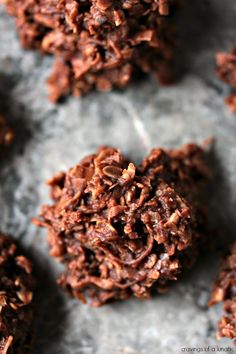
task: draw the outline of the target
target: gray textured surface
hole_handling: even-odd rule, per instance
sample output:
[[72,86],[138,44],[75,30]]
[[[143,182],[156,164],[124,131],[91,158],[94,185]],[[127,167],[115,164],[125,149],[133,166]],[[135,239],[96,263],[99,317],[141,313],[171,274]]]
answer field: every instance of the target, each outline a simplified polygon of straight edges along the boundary
[[41,280],[37,300],[40,311],[37,315],[38,331],[35,354],[160,354],[180,353],[182,347],[203,347],[220,345],[225,348],[232,342],[215,340],[215,327],[221,310],[220,306],[208,310],[206,306],[212,280],[216,273],[218,258],[217,254],[202,258],[190,272],[165,295],[157,296],[150,301],[140,302],[134,299],[126,302],[109,305],[99,309],[92,309],[66,297],[55,285],[55,279],[60,267],[48,258],[45,232],[31,225],[30,220],[37,212],[40,205],[49,199],[44,181],[57,171],[66,169],[74,164],[86,154],[94,151],[99,144],[109,144],[119,147],[138,162],[152,146],[176,146],[192,140],[200,142],[210,136],[216,137],[215,155],[213,163],[216,174],[211,201],[212,226],[218,231],[211,234],[212,240],[218,238],[221,245],[236,236],[236,218],[235,214],[236,198],[236,117],[229,113],[223,103],[223,98],[229,90],[214,77],[214,53],[219,50],[229,49],[236,38],[236,0],[190,0],[189,9],[184,10],[184,20],[179,30],[186,41],[186,49],[178,54],[187,73],[180,82],[171,88],[159,88],[151,80],[130,88],[123,93],[113,92],[106,94],[93,93],[82,100],[71,98],[61,105],[55,106],[48,102],[44,81],[50,71],[51,58],[43,58],[32,52],[25,52],[20,48],[14,28],[14,21],[0,9],[0,109],[5,111],[17,133],[17,137],[13,147],[4,154],[0,169],[0,228],[18,238],[34,259],[38,275]]

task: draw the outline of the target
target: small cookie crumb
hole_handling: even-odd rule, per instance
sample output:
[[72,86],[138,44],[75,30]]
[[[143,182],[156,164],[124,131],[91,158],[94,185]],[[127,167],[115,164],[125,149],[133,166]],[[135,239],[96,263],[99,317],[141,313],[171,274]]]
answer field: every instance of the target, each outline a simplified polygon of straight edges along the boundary
[[5,119],[1,114],[0,117],[0,145],[5,146],[7,146],[11,144],[14,137],[14,135],[11,129],[9,128]]

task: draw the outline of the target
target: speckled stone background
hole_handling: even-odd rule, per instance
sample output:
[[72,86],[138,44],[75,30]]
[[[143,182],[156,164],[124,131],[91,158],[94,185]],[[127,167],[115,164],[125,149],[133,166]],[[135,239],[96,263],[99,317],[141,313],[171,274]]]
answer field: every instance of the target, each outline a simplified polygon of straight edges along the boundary
[[[16,132],[16,139],[13,146],[2,154],[0,170],[0,224],[2,230],[12,234],[32,257],[39,280],[39,288],[36,298],[38,309],[36,316],[37,336],[34,354],[173,354],[183,352],[185,347],[203,349],[210,346],[209,352],[233,352],[226,348],[233,344],[229,341],[216,342],[215,329],[222,307],[218,306],[209,310],[207,304],[211,283],[216,273],[220,249],[236,236],[236,117],[229,113],[222,100],[230,90],[214,76],[214,55],[216,51],[229,49],[236,40],[236,0],[189,0],[188,5],[179,15],[179,32],[185,48],[179,50],[178,56],[183,75],[179,83],[170,88],[160,88],[151,79],[129,88],[126,92],[112,92],[108,94],[94,93],[82,99],[70,98],[63,104],[55,106],[48,101],[45,80],[51,69],[51,58],[21,49],[14,27],[14,20],[6,15],[2,6],[0,10],[0,110],[6,114]],[[97,309],[93,309],[65,296],[56,285],[55,278],[61,267],[48,257],[45,230],[37,230],[29,220],[37,214],[40,205],[48,201],[48,191],[43,182],[59,170],[64,170],[76,163],[85,155],[94,151],[99,144],[109,144],[119,147],[136,161],[140,161],[150,148],[156,146],[174,147],[189,141],[200,142],[210,136],[217,138],[211,161],[216,175],[209,190],[210,216],[213,231],[210,236],[218,246],[218,251],[200,258],[195,267],[173,286],[168,294],[157,296],[150,301],[142,302],[132,299],[124,303],[116,303]]]

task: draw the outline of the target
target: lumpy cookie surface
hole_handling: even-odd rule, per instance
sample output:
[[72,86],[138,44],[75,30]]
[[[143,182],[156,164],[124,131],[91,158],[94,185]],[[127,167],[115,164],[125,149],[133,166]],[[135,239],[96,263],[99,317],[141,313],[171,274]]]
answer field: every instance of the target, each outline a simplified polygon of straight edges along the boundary
[[181,149],[165,151],[161,149],[153,149],[138,167],[125,158],[117,149],[102,147],[96,153],[85,158],[76,166],[65,173],[60,173],[50,180],[51,192],[54,203],[43,207],[40,220],[35,222],[39,225],[47,228],[51,255],[65,264],[66,272],[59,278],[59,283],[75,297],[85,302],[88,297],[92,305],[98,306],[115,299],[125,299],[133,295],[143,299],[148,298],[153,290],[163,291],[169,280],[176,280],[183,267],[190,265],[195,257],[198,242],[203,234],[203,214],[198,202],[199,194],[208,172],[202,158],[203,151],[195,145],[187,145]]
[[161,83],[170,83],[173,79],[173,59],[175,44],[175,37],[173,27],[169,20],[169,15],[174,12],[174,8],[181,0],[161,0],[157,1],[125,0],[120,1],[108,0],[64,0],[60,1],[50,0],[2,0],[5,4],[8,12],[16,18],[16,24],[20,39],[24,47],[38,49],[42,52],[53,54],[55,58],[54,70],[48,81],[51,101],[56,101],[61,97],[71,92],[77,96],[84,94],[94,88],[104,91],[110,90],[112,87],[125,88],[133,78],[142,73],[154,73]]
[[217,338],[226,337],[233,339],[236,339],[236,242],[231,247],[229,253],[222,262],[218,276],[214,284],[209,305],[213,305],[224,301],[224,305],[225,315],[219,320],[218,327]]
[[227,53],[218,53],[216,58],[217,60],[217,73],[220,79],[228,84],[232,87],[233,91],[231,95],[225,99],[225,102],[230,110],[234,113],[236,113],[236,45],[231,52]]
[[33,313],[32,305],[34,282],[32,275],[32,267],[30,261],[24,256],[20,252],[11,238],[0,233],[0,354],[26,354],[31,352],[33,339],[33,331],[32,327]]

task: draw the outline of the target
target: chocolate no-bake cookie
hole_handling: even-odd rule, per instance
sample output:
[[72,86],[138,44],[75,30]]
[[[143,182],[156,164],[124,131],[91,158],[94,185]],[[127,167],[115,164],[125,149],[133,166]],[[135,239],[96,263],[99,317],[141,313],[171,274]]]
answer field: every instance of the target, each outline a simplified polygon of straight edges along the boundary
[[[235,47],[231,53],[218,53],[217,56],[217,73],[220,78],[225,82],[229,84],[234,89],[236,89],[236,45]],[[236,92],[235,92],[225,99],[225,101],[229,108],[232,112],[236,113]]]
[[195,145],[187,145],[180,149],[165,151],[161,149],[153,149],[140,165],[136,166],[121,154],[119,150],[107,147],[101,147],[96,154],[88,156],[66,173],[59,173],[49,181],[54,202],[52,206],[43,206],[40,220],[35,220],[35,223],[48,229],[48,239],[51,255],[65,264],[66,272],[59,278],[59,283],[75,297],[86,303],[87,296],[95,307],[115,299],[125,299],[133,295],[142,299],[148,298],[153,290],[163,291],[170,280],[176,280],[183,267],[190,266],[194,260],[199,240],[204,234],[204,218],[200,203],[200,196],[208,171],[203,159],[203,150]]
[[7,11],[16,18],[16,24],[23,47],[39,49],[41,52],[54,54],[55,58],[54,71],[48,81],[51,101],[56,101],[61,97],[71,92],[77,96],[84,94],[94,88],[104,91],[110,90],[113,86],[120,88],[126,87],[137,72],[148,73],[152,72],[156,75],[160,82],[166,84],[173,80],[172,64],[175,41],[173,33],[173,28],[168,19],[173,7],[181,0],[123,0],[119,1],[109,0],[25,0],[0,0],[6,4]]
[[13,133],[10,128],[9,128],[5,119],[1,114],[0,117],[0,146],[5,146],[10,145],[13,139]]
[[226,313],[220,320],[218,326],[217,338],[226,337],[233,339],[236,339],[236,242],[231,247],[229,255],[226,256],[221,265],[218,277],[214,284],[211,297],[209,304],[210,306],[224,301],[224,309]]
[[31,264],[28,259],[21,254],[14,243],[11,238],[0,233],[0,354],[25,354],[29,353],[32,345],[32,340],[33,336],[32,331],[32,302],[34,282],[32,275],[32,269]]

